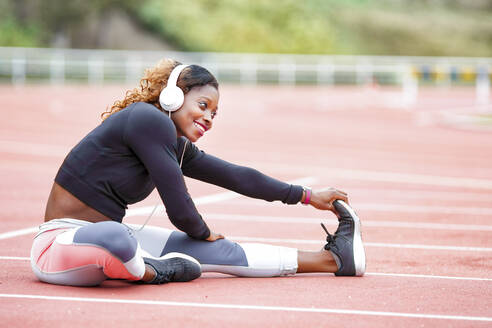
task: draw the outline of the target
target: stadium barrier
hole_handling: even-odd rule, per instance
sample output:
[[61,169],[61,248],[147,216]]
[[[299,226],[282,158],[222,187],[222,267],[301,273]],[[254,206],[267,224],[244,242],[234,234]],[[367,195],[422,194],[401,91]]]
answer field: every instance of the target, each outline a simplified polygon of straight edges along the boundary
[[135,84],[146,67],[154,66],[162,57],[173,58],[185,63],[194,63],[202,65],[215,74],[220,82],[248,84],[269,83],[273,84],[362,85],[373,84],[399,86],[403,93],[404,100],[411,103],[417,98],[419,85],[436,85],[440,86],[467,85],[476,87],[476,102],[482,104],[488,104],[490,96],[490,87],[492,58],[415,57],[401,56],[355,56],[321,55],[253,54],[229,53],[200,53],[178,52],[105,50],[38,48],[22,48],[0,47],[0,82],[22,85],[26,83],[47,82],[52,84],[79,83],[99,84],[108,83],[120,83]]

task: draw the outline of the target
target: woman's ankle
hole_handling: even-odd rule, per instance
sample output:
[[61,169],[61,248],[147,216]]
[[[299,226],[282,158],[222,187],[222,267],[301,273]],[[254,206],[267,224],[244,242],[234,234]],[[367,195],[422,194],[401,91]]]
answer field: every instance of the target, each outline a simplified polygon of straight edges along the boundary
[[146,264],[145,267],[145,271],[144,275],[140,281],[147,282],[153,281],[156,276],[156,272],[150,265]]
[[298,251],[298,268],[297,273],[305,273],[326,272],[335,273],[338,269],[337,265],[333,256],[330,252],[323,249],[323,250],[315,252],[309,251]]

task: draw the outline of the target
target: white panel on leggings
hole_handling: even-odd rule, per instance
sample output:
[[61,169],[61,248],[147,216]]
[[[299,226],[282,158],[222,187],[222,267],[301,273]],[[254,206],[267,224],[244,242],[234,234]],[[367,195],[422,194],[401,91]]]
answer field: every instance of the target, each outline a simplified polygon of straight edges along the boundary
[[138,244],[136,252],[134,257],[128,261],[124,263],[123,263],[128,272],[134,276],[140,278],[142,278],[145,272],[145,264],[143,258],[143,253],[141,248]]
[[145,250],[145,253],[150,255],[155,258],[159,258],[166,244],[168,239],[172,232],[172,230],[164,228],[152,226],[146,226],[142,229],[140,229],[140,226],[131,224],[126,225],[132,229],[137,240],[142,249]]
[[258,273],[258,276],[281,276],[295,274],[298,266],[297,261],[297,249],[279,246],[253,243],[241,243],[240,245],[243,249],[246,255],[248,263],[248,268],[251,274]]
[[59,244],[65,245],[69,245],[73,244],[74,235],[80,227],[79,228],[75,228],[61,233],[57,235],[55,241]]

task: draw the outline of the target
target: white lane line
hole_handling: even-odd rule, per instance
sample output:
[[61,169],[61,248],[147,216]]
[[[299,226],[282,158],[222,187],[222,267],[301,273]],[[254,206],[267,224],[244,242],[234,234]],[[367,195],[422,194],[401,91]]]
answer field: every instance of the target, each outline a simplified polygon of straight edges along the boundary
[[483,252],[492,252],[492,248],[486,247],[480,247],[458,246],[432,245],[407,244],[385,243],[380,243],[370,242],[368,243],[364,243],[365,246],[374,247],[393,248],[416,249],[434,250],[455,251],[462,251]]
[[[193,200],[196,205],[218,202],[230,199],[241,197],[243,195],[230,191],[227,192],[219,193],[207,196],[199,197]],[[28,234],[33,233],[38,231],[38,226],[35,227],[27,228],[4,233],[0,233],[0,240],[11,238]],[[143,215],[148,215],[154,210],[155,206],[148,206],[144,207],[139,207],[128,210],[124,218]],[[286,182],[291,184],[310,185],[316,185],[316,177],[305,177]],[[164,207],[162,204],[157,206],[157,211],[164,211]]]
[[309,172],[317,176],[360,181],[390,182],[397,183],[431,185],[463,188],[482,189],[492,190],[492,180],[483,178],[449,177],[445,176],[404,173],[381,171],[332,168],[324,166],[309,165],[295,166],[282,163],[244,163],[244,165],[256,167],[258,169],[268,169],[279,173],[302,174]]
[[10,153],[17,154],[24,154],[44,156],[57,157],[61,157],[65,156],[68,152],[70,150],[71,146],[52,145],[48,144],[42,144],[22,142],[14,141],[0,140],[0,152]]
[[28,257],[24,257],[8,256],[0,256],[0,260],[15,260],[26,261],[30,261],[30,258]]
[[[433,250],[456,251],[463,251],[486,252],[492,252],[492,248],[484,247],[457,246],[437,245],[408,244],[388,243],[364,242],[365,247],[397,248],[404,249],[418,249]],[[321,245],[324,243],[321,239],[317,240],[295,239],[271,238],[236,236],[227,236],[227,238],[235,241],[242,242],[274,243],[300,244]],[[22,230],[28,231],[25,234],[37,231],[37,226],[34,230],[24,229]],[[15,235],[19,237],[19,234]]]
[[[492,180],[484,179],[467,178],[459,177],[451,177],[430,175],[414,174],[401,173],[383,172],[360,170],[352,170],[334,169],[332,172],[330,169],[330,175],[336,177],[354,180],[362,180],[382,182],[395,182],[412,184],[433,185],[463,188],[472,188],[492,190]],[[327,168],[323,169],[327,172]]]
[[[417,278],[430,278],[439,279],[460,280],[483,281],[492,281],[492,278],[467,277],[451,276],[431,275],[415,274],[393,273],[370,272],[366,272],[365,275],[368,276],[385,276],[394,277]],[[30,257],[24,257],[4,256],[0,256],[0,260],[26,261],[30,261]]]
[[370,272],[366,272],[365,275],[376,276],[402,277],[409,278],[428,278],[439,279],[460,280],[485,281],[492,281],[492,278],[467,277],[445,276],[435,275],[411,274],[395,273],[388,273]]
[[429,213],[452,214],[477,215],[492,215],[492,208],[476,207],[467,207],[445,206],[428,206],[408,205],[388,204],[376,203],[366,204],[362,203],[357,205],[357,210],[365,210],[391,212],[418,213]]
[[[429,223],[421,222],[389,221],[372,221],[364,220],[362,226],[371,227],[409,228],[416,229],[472,231],[492,231],[492,226],[484,225],[460,224]],[[334,219],[323,219],[304,217],[291,217],[263,216],[245,215],[229,214],[207,213],[202,216],[207,220],[217,220],[236,221],[251,222],[282,223],[317,224],[321,222],[334,225],[339,223]],[[27,228],[4,233],[0,233],[0,240],[11,238],[37,232],[39,227],[35,227]],[[127,217],[149,214],[154,207],[143,207],[130,210],[128,212],[133,211]]]
[[[365,247],[376,247],[393,248],[416,249],[436,250],[457,251],[464,251],[487,252],[492,252],[492,248],[482,247],[453,246],[431,245],[409,244],[383,243],[367,242],[363,242]],[[289,239],[273,238],[249,237],[239,236],[227,236],[229,239],[241,242],[277,243],[309,244],[314,245],[319,245],[324,244],[322,240]]]
[[[357,203],[356,206],[357,211],[364,210],[364,211],[383,212],[415,213],[425,213],[448,214],[473,215],[483,215],[492,216],[492,207],[474,207],[452,206],[423,206],[415,204],[416,205],[406,205],[382,203],[377,203],[373,202],[371,203]],[[264,207],[272,205],[256,200],[244,199],[233,202],[235,205],[252,206],[258,206]],[[488,197],[492,198],[492,196]]]
[[[207,196],[199,197],[193,200],[196,205],[200,205],[219,202],[236,198],[242,197],[242,195],[231,191],[228,191]],[[141,207],[134,208],[127,210],[124,218],[150,214],[154,210],[155,206],[147,206]],[[316,185],[316,178],[312,177],[305,177],[303,178],[297,179],[286,182],[292,184],[307,185]],[[157,206],[156,213],[163,212],[165,207],[161,204]]]
[[[471,215],[481,215],[492,216],[492,207],[467,207],[459,206],[461,207],[453,206],[422,206],[417,204],[413,205],[392,204],[372,202],[370,203],[364,203],[358,202],[355,206],[357,211],[364,210],[364,211],[381,212],[415,213],[425,213],[448,214],[457,214],[470,216]],[[243,198],[243,199],[233,201],[228,203],[240,206],[271,207],[272,204],[254,199]],[[273,204],[274,205],[281,206],[284,204]],[[488,195],[490,199],[492,196]],[[466,203],[466,201],[461,203]]]
[[453,201],[460,205],[469,201],[491,203],[491,197],[489,193],[485,193],[478,191],[467,191],[466,193],[455,191],[431,191],[424,188],[414,188],[402,191],[401,189],[395,188],[388,188],[388,186],[368,186],[367,188],[361,187],[351,187],[346,190],[349,194],[349,199],[351,195],[371,195],[375,198],[379,197],[382,199],[414,200],[433,199],[441,201]]
[[428,319],[460,320],[469,321],[492,321],[492,317],[465,316],[457,315],[428,314],[373,311],[344,309],[322,308],[316,308],[271,306],[232,304],[208,303],[180,302],[147,300],[116,299],[118,298],[94,298],[72,297],[52,296],[21,294],[0,294],[0,297],[5,298],[30,299],[35,299],[57,301],[89,302],[100,303],[125,304],[148,305],[164,306],[187,307],[206,308],[225,309],[248,310],[276,311],[291,312],[320,313],[345,314],[352,315],[380,316]]
[[[253,222],[278,223],[289,223],[310,224],[314,224],[318,225],[322,222],[334,225],[338,225],[338,221],[334,218],[326,219],[307,217],[291,217],[269,216],[242,215],[232,214],[206,213],[202,213],[205,220],[221,220],[230,221]],[[417,222],[393,221],[375,221],[363,220],[361,224],[365,227],[385,227],[406,228],[444,230],[475,231],[492,231],[492,225],[453,224]]]
[[[453,214],[476,215],[492,215],[492,208],[482,207],[467,207],[445,206],[426,206],[410,205],[398,204],[378,203],[373,202],[369,203],[357,203],[357,210],[366,210],[390,212],[419,213],[432,213]],[[326,187],[327,188],[316,189],[319,191],[330,189]]]
[[18,230],[13,231],[4,233],[0,233],[0,240],[11,238],[28,234],[37,232],[39,229],[37,225],[36,227],[32,227]]

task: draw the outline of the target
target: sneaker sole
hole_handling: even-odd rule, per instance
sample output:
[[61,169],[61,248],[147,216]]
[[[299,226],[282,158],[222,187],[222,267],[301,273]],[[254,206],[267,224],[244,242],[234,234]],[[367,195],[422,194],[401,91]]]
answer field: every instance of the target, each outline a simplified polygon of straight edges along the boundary
[[176,252],[172,252],[155,259],[163,259],[176,258],[176,257],[185,259],[195,263],[201,267],[201,264],[194,258],[188,255],[181,253]]
[[187,276],[183,276],[171,282],[186,282],[191,281],[200,277],[202,272],[201,268],[201,264],[194,258],[188,255],[181,253],[176,252],[172,252],[160,257],[156,260],[162,260],[181,259],[185,261],[185,265],[188,270],[192,270],[193,265],[197,271],[193,272],[189,271]]
[[355,271],[355,276],[363,276],[365,272],[366,268],[366,259],[365,252],[362,241],[361,232],[361,224],[360,220],[352,208],[347,204],[343,201],[339,200],[337,201],[349,212],[352,217],[354,221],[354,231],[353,248]]

